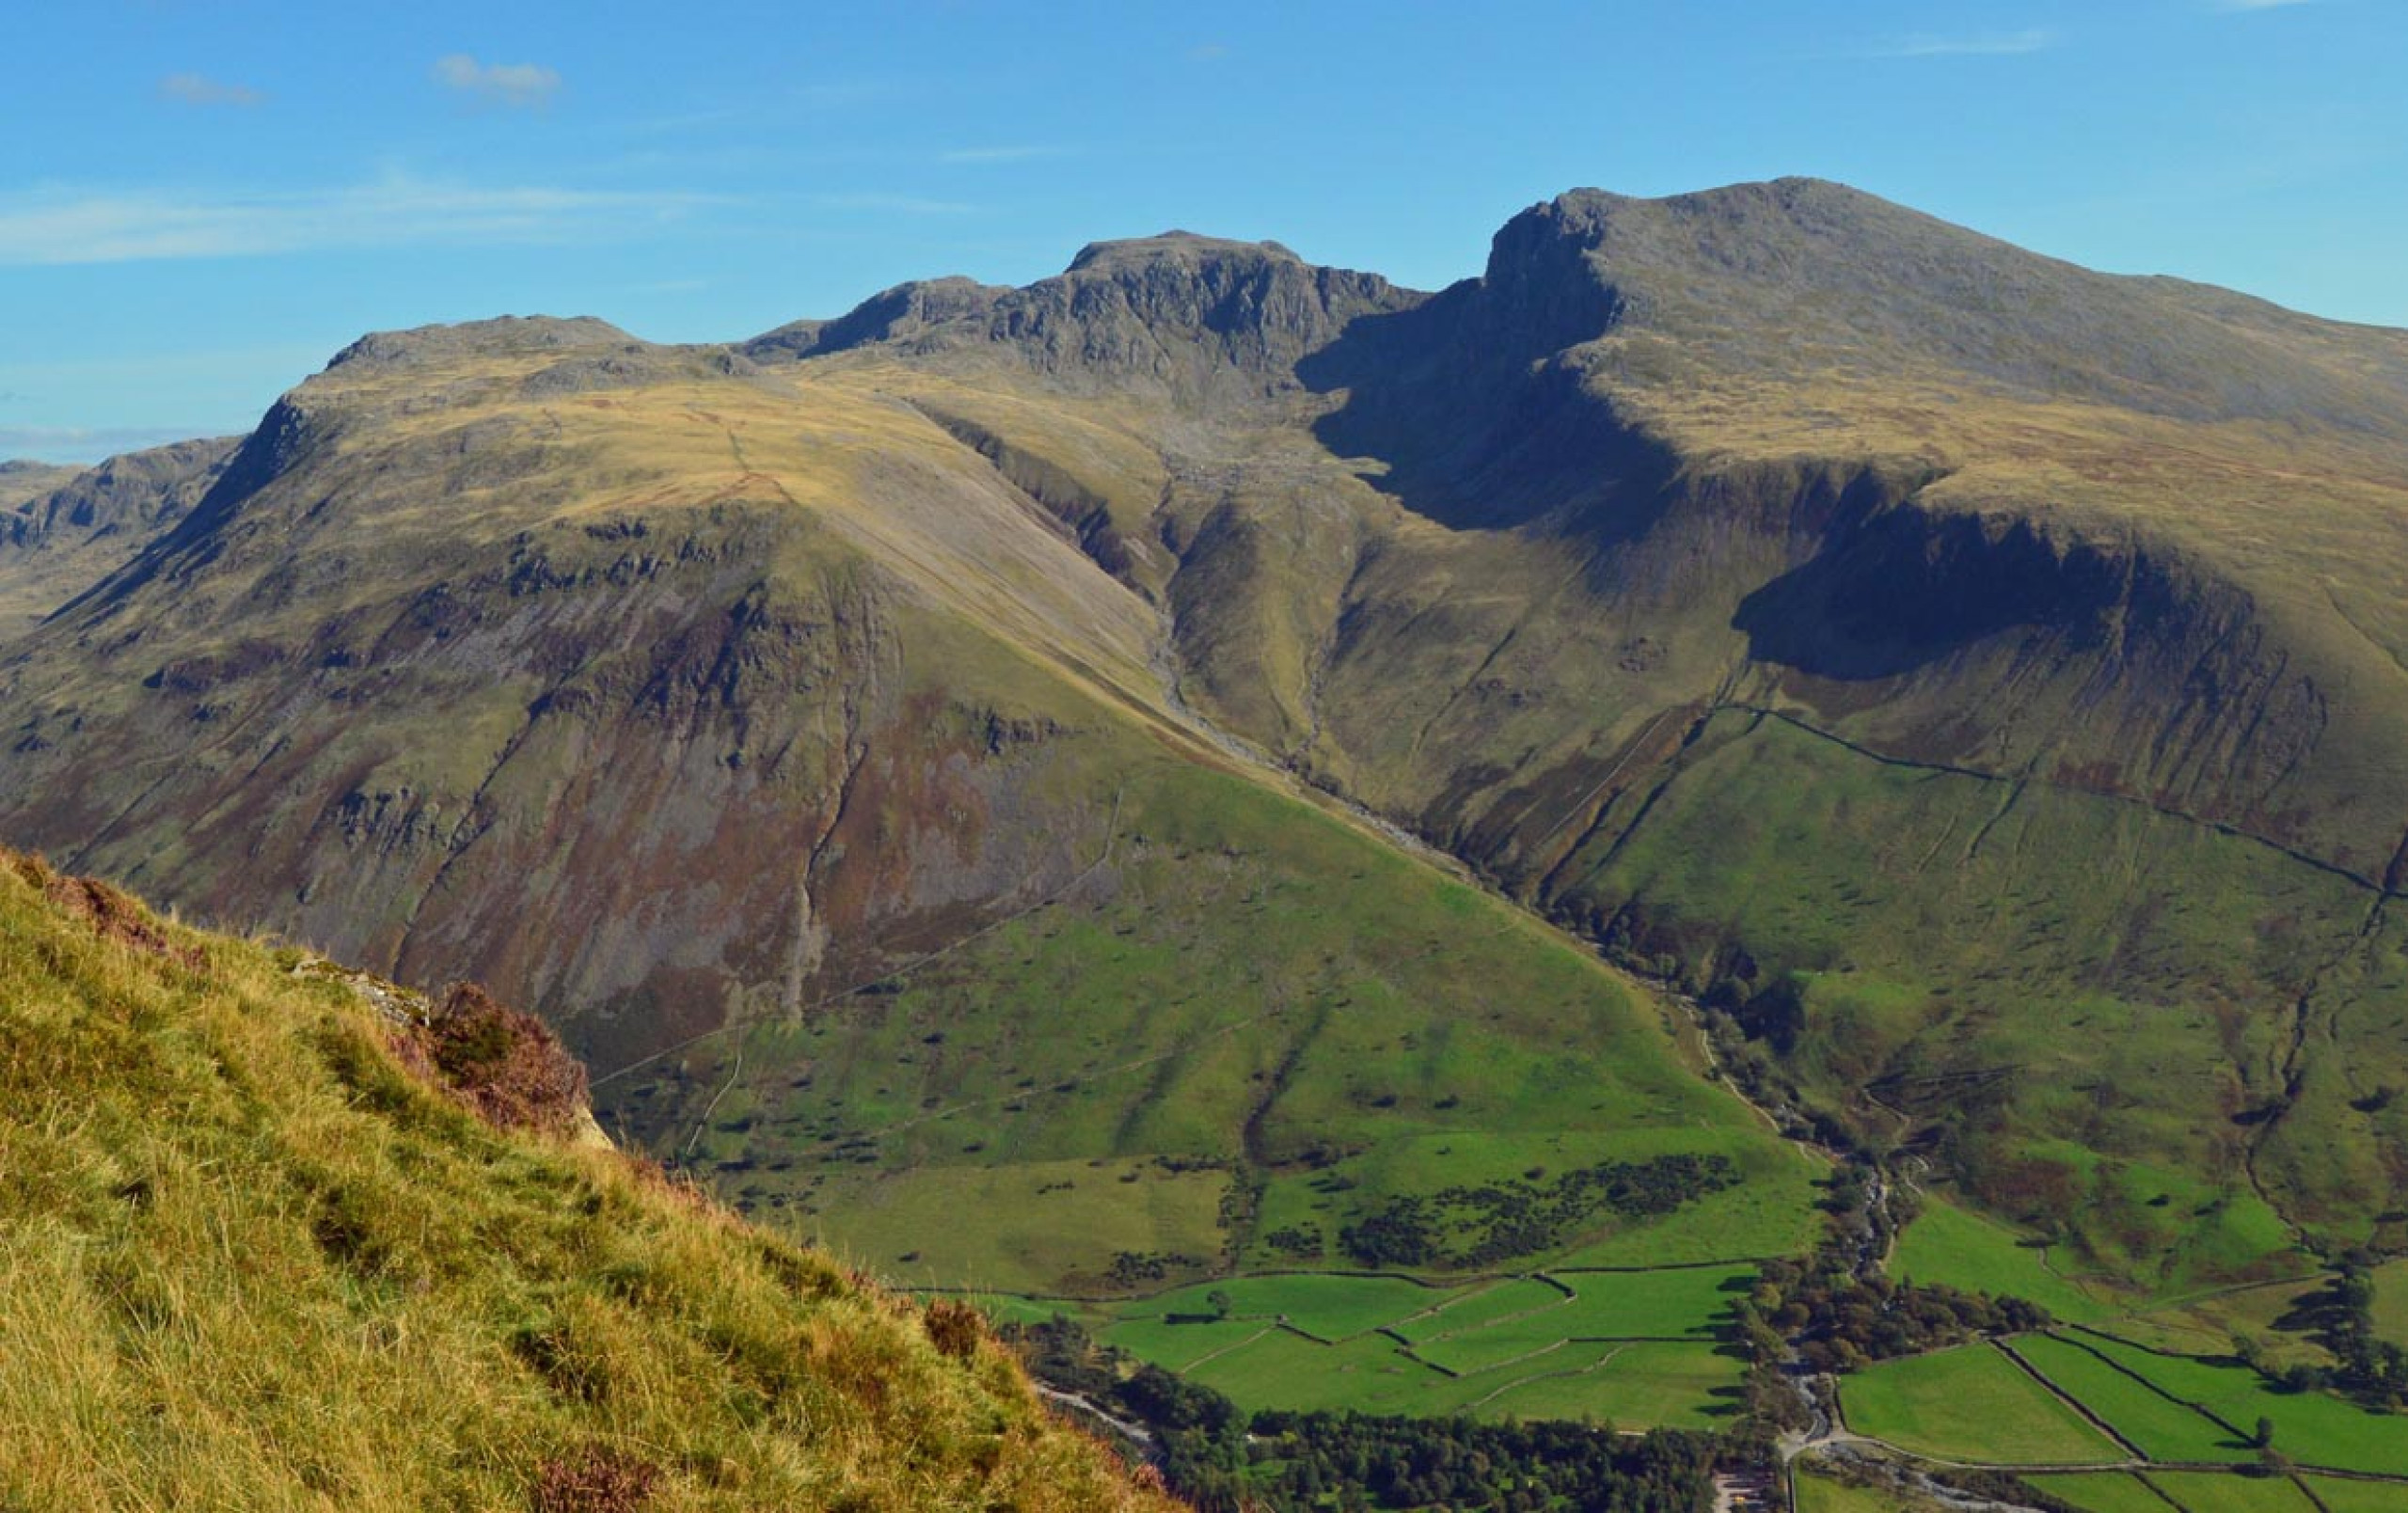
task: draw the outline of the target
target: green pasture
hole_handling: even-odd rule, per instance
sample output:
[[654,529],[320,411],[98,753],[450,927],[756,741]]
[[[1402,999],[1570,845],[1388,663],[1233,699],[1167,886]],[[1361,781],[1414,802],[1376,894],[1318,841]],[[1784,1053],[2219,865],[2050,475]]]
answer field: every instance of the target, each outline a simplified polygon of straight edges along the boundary
[[1933,1458],[1994,1464],[2072,1465],[2115,1462],[2125,1453],[1988,1344],[1974,1344],[1939,1352],[1881,1363],[1845,1379],[1842,1399],[1850,1429]]

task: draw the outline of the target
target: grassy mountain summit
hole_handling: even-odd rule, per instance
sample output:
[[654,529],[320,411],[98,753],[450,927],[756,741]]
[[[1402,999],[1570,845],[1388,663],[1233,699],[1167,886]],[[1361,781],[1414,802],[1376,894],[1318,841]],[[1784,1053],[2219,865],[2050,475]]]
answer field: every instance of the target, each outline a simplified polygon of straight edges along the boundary
[[581,1079],[551,1079],[542,1037],[470,994],[430,1005],[301,954],[201,934],[153,918],[126,896],[8,854],[0,863],[0,1502],[32,1508],[522,1506],[551,1513],[645,1508],[1164,1508],[1094,1443],[1052,1421],[1009,1357],[958,1310],[930,1310],[871,1290],[826,1258],[755,1228],[599,1142],[572,1142]]
[[[1797,1242],[1802,1174],[1627,984],[1402,842],[1434,845],[1480,883],[1729,1015],[1780,1079],[1868,1143],[1907,1148],[1993,1210],[2064,1237],[2102,1271],[2152,1289],[2277,1269],[2296,1241],[2405,1243],[2408,938],[2390,905],[2408,867],[2407,339],[2171,281],[2089,274],[1832,184],[1786,180],[1651,201],[1577,191],[1513,219],[1481,276],[1433,293],[1189,232],[1097,245],[1025,290],[936,279],[728,348],[658,348],[595,322],[509,321],[369,338],[282,400],[197,502],[97,582],[45,581],[56,612],[1,654],[0,831],[213,914],[270,923],[412,981],[464,969],[542,1009],[595,1065],[605,1117],[917,1279],[1092,1295],[1339,1257],[1342,1237],[1446,1191],[1508,1192],[1524,1171],[1722,1156],[1743,1178],[1707,1215],[1583,1220],[1544,1253],[1650,1255],[1719,1232],[1727,1262]],[[895,1215],[1015,1213],[943,1250],[903,1239]]]

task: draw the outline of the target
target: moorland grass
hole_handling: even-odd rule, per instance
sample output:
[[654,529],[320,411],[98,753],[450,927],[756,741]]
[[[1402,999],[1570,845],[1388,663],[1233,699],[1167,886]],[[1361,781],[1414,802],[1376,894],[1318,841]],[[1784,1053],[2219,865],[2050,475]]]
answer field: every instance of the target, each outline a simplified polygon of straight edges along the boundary
[[30,1509],[520,1506],[594,1464],[650,1488],[659,1510],[846,1505],[897,1509],[1154,1507],[1092,1442],[1055,1426],[1002,1348],[856,1281],[826,1257],[758,1230],[610,1150],[493,1129],[402,1067],[375,1014],[341,983],[293,972],[301,956],[166,927],[151,948],[105,938],[44,897],[53,875],[27,862],[0,870],[0,1503]]

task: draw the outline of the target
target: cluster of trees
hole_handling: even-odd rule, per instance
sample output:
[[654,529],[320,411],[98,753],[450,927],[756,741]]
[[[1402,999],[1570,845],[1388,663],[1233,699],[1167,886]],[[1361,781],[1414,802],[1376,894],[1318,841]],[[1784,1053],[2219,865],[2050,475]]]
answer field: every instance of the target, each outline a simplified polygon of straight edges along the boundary
[[2241,1360],[2296,1391],[2336,1389],[2375,1408],[2397,1411],[2408,1408],[2408,1348],[2376,1337],[2374,1318],[2375,1283],[2368,1257],[2355,1252],[2342,1258],[2335,1278],[2323,1288],[2303,1300],[2282,1322],[2284,1327],[2311,1330],[2334,1355],[2337,1364],[2328,1368],[2302,1362],[2277,1371],[2265,1362],[2256,1341],[2244,1337],[2235,1342]]
[[1712,1436],[1665,1430],[1628,1440],[1598,1427],[1558,1422],[1487,1425],[1462,1419],[1423,1420],[1341,1413],[1259,1414],[1251,1426],[1262,1461],[1254,1494],[1276,1508],[1320,1509],[1334,1502],[1340,1509],[1493,1509],[1499,1513],[1533,1513],[1556,1509],[1597,1510],[1601,1513],[1691,1513],[1711,1505],[1711,1478],[1721,1451]]
[[1117,1288],[1131,1289],[1148,1284],[1164,1282],[1175,1273],[1182,1275],[1208,1265],[1203,1258],[1178,1253],[1139,1253],[1123,1251],[1115,1254],[1106,1273],[1109,1282]]
[[1535,1168],[1524,1180],[1447,1189],[1432,1195],[1397,1198],[1372,1216],[1340,1229],[1339,1243],[1347,1255],[1366,1266],[1482,1268],[1537,1253],[1557,1245],[1602,1209],[1638,1218],[1661,1214],[1738,1182],[1737,1169],[1726,1156],[1683,1153],[1635,1162],[1608,1162],[1569,1171],[1542,1187]]
[[1468,1513],[1702,1513],[1712,1505],[1711,1476],[1719,1465],[1762,1462],[1770,1453],[1766,1443],[1671,1429],[1624,1438],[1608,1426],[1557,1422],[1486,1424],[1461,1418],[1418,1419],[1334,1412],[1246,1414],[1219,1394],[1100,1344],[1069,1319],[1004,1330],[1038,1379],[1150,1434],[1150,1455],[1170,1489],[1204,1513],[1390,1513],[1440,1508]]
[[1949,1286],[1899,1283],[1879,1275],[1859,1276],[1839,1258],[1827,1253],[1808,1261],[1776,1260],[1763,1264],[1754,1292],[1738,1305],[1740,1331],[1757,1359],[1785,1339],[1795,1340],[1798,1356],[1813,1371],[1846,1372],[1872,1361],[1938,1349],[1980,1336],[2028,1332],[2048,1327],[2053,1320],[2044,1308],[2021,1299],[1965,1292]]

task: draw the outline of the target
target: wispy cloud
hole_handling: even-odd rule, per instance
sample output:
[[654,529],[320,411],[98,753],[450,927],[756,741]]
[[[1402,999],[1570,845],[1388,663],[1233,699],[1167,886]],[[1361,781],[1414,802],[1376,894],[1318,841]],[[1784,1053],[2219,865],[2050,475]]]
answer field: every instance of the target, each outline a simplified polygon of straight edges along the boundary
[[2213,0],[2212,8],[2226,12],[2250,12],[2289,8],[2317,3],[2317,0]]
[[261,103],[265,96],[248,86],[222,82],[196,72],[180,72],[166,76],[158,83],[157,91],[162,98],[189,105],[250,107]]
[[939,154],[939,162],[950,165],[980,165],[1011,163],[1062,156],[1063,150],[1055,147],[1028,145],[1000,145],[949,150]]
[[390,178],[368,184],[291,192],[199,192],[176,189],[50,190],[0,194],[0,265],[52,265],[273,255],[340,249],[372,249],[422,244],[531,244],[635,234],[724,201],[723,197],[671,192],[606,192],[539,186],[479,186]]
[[1207,63],[1222,61],[1231,55],[1231,49],[1225,44],[1217,42],[1206,42],[1190,47],[1185,55],[1190,61]]
[[948,216],[974,213],[979,207],[971,203],[885,192],[821,194],[811,197],[812,203],[825,209],[924,216]]
[[93,463],[113,455],[211,433],[205,427],[128,427],[88,428],[0,425],[0,459],[22,458],[53,463]]
[[2037,53],[2058,45],[2059,34],[2048,28],[2032,28],[2016,31],[1949,35],[1938,34],[1914,34],[1861,48],[1856,55],[1866,57],[1897,58],[2015,55]]
[[562,87],[561,75],[550,68],[533,64],[486,64],[467,54],[452,54],[439,58],[433,67],[433,76],[447,87],[487,102],[514,107],[534,107],[547,104]]

